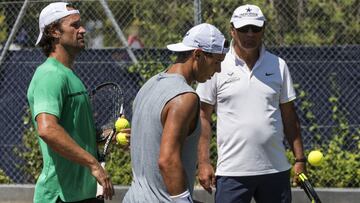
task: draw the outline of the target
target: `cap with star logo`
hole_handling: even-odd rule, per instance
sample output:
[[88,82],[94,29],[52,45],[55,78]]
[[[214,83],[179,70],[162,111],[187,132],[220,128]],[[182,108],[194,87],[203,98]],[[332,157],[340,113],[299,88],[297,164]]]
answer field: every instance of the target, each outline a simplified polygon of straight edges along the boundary
[[261,10],[258,6],[254,5],[246,4],[248,5],[243,5],[235,9],[231,18],[230,22],[233,23],[233,24],[235,28],[239,28],[248,25],[254,25],[259,27],[263,26],[266,19]]

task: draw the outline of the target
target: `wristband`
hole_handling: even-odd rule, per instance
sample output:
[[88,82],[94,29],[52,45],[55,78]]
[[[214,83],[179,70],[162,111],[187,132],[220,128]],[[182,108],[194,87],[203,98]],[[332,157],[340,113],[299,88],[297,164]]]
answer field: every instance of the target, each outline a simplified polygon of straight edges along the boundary
[[304,158],[296,159],[295,158],[295,162],[301,162],[306,163],[307,160],[306,157],[302,157]]
[[177,203],[193,203],[192,199],[190,195],[190,193],[187,189],[186,191],[178,195],[172,196],[170,196],[170,197],[172,201],[170,202]]

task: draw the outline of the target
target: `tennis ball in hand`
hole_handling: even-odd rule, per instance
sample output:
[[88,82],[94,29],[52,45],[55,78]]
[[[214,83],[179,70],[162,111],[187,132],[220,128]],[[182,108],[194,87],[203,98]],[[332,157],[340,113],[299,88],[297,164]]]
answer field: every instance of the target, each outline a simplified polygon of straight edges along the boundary
[[316,150],[312,151],[311,151],[308,156],[308,161],[311,165],[315,166],[319,166],[322,163],[323,159],[323,155],[320,151]]
[[130,128],[130,124],[128,120],[124,117],[120,117],[120,119],[119,117],[115,123],[115,127],[117,132],[121,131],[123,129]]
[[127,145],[129,142],[127,138],[126,137],[127,134],[125,133],[119,133],[116,135],[116,139],[117,143],[119,143],[121,145]]

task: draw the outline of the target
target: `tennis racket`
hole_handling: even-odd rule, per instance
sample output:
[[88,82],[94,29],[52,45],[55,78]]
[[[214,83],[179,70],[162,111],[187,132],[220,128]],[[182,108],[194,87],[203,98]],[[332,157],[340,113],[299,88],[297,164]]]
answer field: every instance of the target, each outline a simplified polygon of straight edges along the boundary
[[312,203],[321,203],[321,201],[319,197],[311,184],[307,177],[304,173],[300,173],[298,176],[299,178],[299,182],[301,187],[302,187],[306,194],[309,198],[311,202]]
[[[110,144],[116,132],[114,125],[117,119],[123,115],[124,111],[123,107],[124,99],[122,90],[118,84],[112,82],[109,82],[98,85],[91,93],[90,98],[92,105],[93,114],[96,130],[97,142],[102,144],[105,140],[105,145],[98,144],[98,160],[103,168],[105,168],[106,155],[107,155]],[[97,182],[97,190],[96,197],[99,199],[104,199],[103,192],[103,187]]]

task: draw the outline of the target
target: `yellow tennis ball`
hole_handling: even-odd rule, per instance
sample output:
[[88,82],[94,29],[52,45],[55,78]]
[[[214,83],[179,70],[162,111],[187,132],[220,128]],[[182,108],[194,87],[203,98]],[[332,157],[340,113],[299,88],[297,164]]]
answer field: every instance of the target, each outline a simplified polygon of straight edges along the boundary
[[119,133],[116,135],[116,139],[117,143],[119,143],[121,145],[127,145],[129,142],[127,138],[126,137],[127,134],[125,133]]
[[322,163],[323,159],[323,155],[320,151],[316,150],[314,150],[310,152],[308,156],[308,161],[311,165],[315,166],[319,166]]
[[121,131],[123,129],[130,128],[130,124],[128,120],[126,118],[122,117],[120,119],[119,117],[115,123],[115,128],[117,132]]

